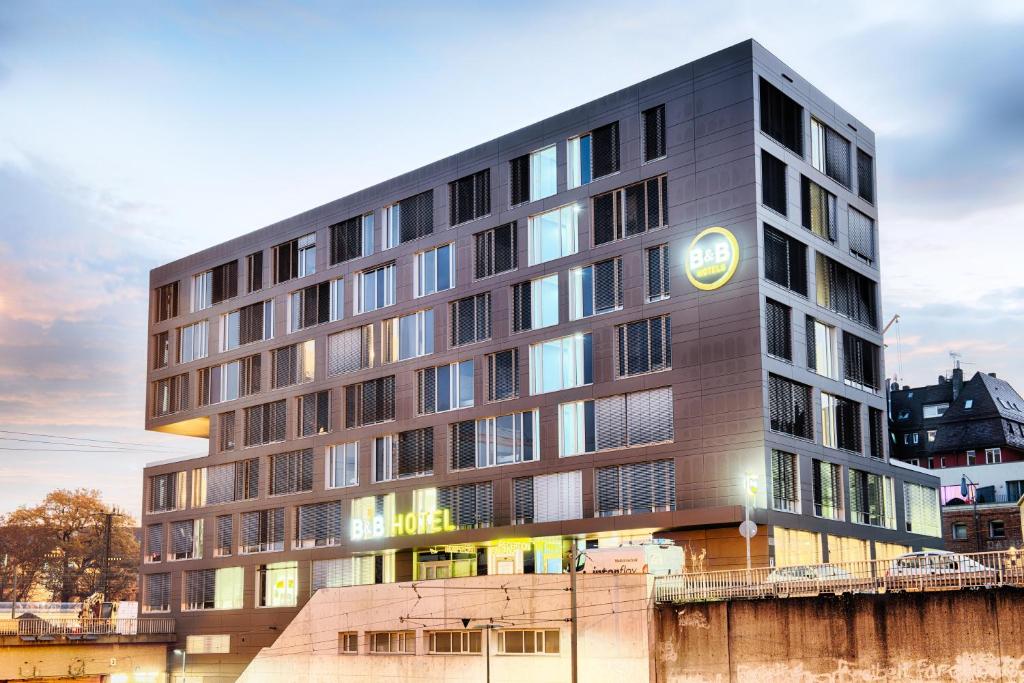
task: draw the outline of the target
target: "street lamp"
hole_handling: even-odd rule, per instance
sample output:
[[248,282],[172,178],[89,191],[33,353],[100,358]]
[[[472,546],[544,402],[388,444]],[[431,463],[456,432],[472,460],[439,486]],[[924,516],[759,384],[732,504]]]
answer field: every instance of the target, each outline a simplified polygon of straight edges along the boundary
[[966,474],[962,474],[961,485],[960,489],[961,497],[966,499],[969,491],[968,487],[968,483],[975,488],[972,497],[974,522],[976,542],[976,551],[981,552],[980,542],[981,540],[979,527],[978,502],[978,488],[977,484],[967,477]]
[[756,475],[749,473],[745,474],[744,480],[745,518],[739,529],[741,535],[745,538],[746,554],[746,567],[749,572],[751,569],[751,547],[750,540],[757,532],[756,524],[750,519],[752,505],[758,490],[758,481]]
[[183,680],[185,677],[187,672],[186,667],[186,662],[187,654],[186,650],[182,649],[174,649],[173,653],[175,656],[180,655],[182,659],[182,670],[181,672]]

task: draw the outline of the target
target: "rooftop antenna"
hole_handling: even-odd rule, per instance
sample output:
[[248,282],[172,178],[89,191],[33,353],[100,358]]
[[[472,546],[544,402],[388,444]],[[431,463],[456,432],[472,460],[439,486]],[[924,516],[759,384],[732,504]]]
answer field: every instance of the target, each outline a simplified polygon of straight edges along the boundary
[[953,351],[949,351],[948,354],[951,359],[953,363],[953,369],[960,369],[962,354],[958,352]]

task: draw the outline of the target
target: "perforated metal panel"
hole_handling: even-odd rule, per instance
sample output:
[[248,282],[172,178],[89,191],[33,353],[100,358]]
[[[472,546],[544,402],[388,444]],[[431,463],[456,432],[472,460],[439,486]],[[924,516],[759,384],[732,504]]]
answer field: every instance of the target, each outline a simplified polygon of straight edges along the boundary
[[400,212],[399,242],[402,243],[433,233],[433,190],[428,190],[422,193],[410,197],[399,202]]
[[331,428],[329,420],[330,416],[330,390],[324,390],[303,395],[297,398],[298,408],[298,423],[297,436],[304,437],[327,433]]
[[820,253],[816,253],[817,300],[818,304],[873,329],[877,327],[876,292],[877,285],[870,279]]
[[851,187],[850,155],[850,143],[836,131],[829,127],[825,126],[825,173],[845,187]]
[[875,389],[880,388],[880,347],[852,334],[844,331],[843,336],[843,354],[844,378],[852,383]]
[[246,258],[246,292],[251,293],[262,289],[263,285],[263,250],[248,255]]
[[217,516],[215,521],[216,527],[215,547],[214,552],[215,556],[230,556],[233,552],[233,516],[229,514],[225,515]]
[[250,407],[245,409],[245,446],[252,446],[281,441],[285,440],[286,420],[286,400],[282,400]]
[[178,316],[179,287],[179,283],[176,281],[156,288],[154,295],[155,322],[159,323]]
[[532,329],[532,289],[530,281],[522,283],[518,283],[513,286],[513,301],[512,324],[513,332],[517,332]]
[[509,162],[510,166],[510,206],[516,206],[530,200],[530,155],[528,154],[513,159]]
[[849,238],[850,252],[872,263],[876,257],[874,222],[871,218],[851,208],[848,213]]
[[398,434],[398,444],[397,453],[394,453],[395,462],[392,470],[398,478],[431,474],[433,470],[434,442],[434,430],[432,426],[419,429],[406,431]]
[[808,439],[813,439],[813,421],[811,387],[773,374],[769,374],[769,402],[770,422],[772,430]]
[[886,433],[884,415],[883,411],[869,406],[868,411],[869,445],[869,456],[879,459],[884,459],[885,453]]
[[473,174],[449,183],[449,197],[450,225],[456,225],[490,214],[490,172],[488,168]]
[[475,265],[474,278],[479,279],[515,269],[518,261],[517,244],[517,223],[514,221],[474,235],[475,257]]
[[869,202],[874,203],[874,169],[872,157],[862,150],[857,149],[858,195],[862,198]]
[[807,282],[806,245],[792,238],[765,224],[764,229],[764,244],[765,274],[766,278],[803,296],[807,296]]
[[476,425],[475,420],[466,420],[450,425],[450,465],[452,470],[469,469],[476,467]]
[[262,341],[264,337],[264,302],[259,302],[239,308],[239,343],[242,345],[255,342]]
[[273,550],[282,550],[284,546],[284,507],[264,510],[241,513],[241,536],[240,543],[243,553],[263,552]]
[[618,376],[623,377],[671,368],[671,324],[669,316],[660,316],[653,318],[633,322],[616,327],[617,341],[617,358],[616,369]]
[[394,375],[367,381],[356,385],[350,385],[345,388],[346,394],[346,427],[350,428],[387,421],[395,419],[395,378]]
[[595,473],[595,515],[599,517],[648,513],[675,509],[675,469],[673,460],[654,461],[596,468]]
[[765,313],[767,352],[771,355],[787,360],[792,360],[791,311],[789,307],[770,299],[765,300]]
[[491,296],[489,291],[480,294],[455,301],[450,304],[450,346],[457,346],[486,340],[491,337]]
[[618,122],[613,122],[604,126],[591,130],[592,148],[592,160],[593,178],[596,179],[620,170],[619,131]]
[[762,185],[762,204],[783,215],[787,215],[787,189],[786,176],[787,168],[785,163],[761,149]]
[[212,304],[218,304],[228,299],[236,297],[238,293],[238,259],[223,264],[212,269],[211,300]]
[[207,471],[207,505],[213,505],[235,501],[235,471],[236,463],[227,463],[227,464],[208,466]]
[[829,519],[843,519],[842,465],[819,460],[812,461],[813,492],[815,515]]
[[517,397],[519,393],[519,372],[518,349],[515,348],[487,355],[487,375],[488,401],[497,401]]
[[329,262],[331,266],[363,256],[363,216],[360,215],[332,225],[329,228],[330,237],[329,254]]
[[799,155],[803,157],[803,135],[802,130],[803,108],[764,78],[760,78],[760,125],[763,132]]
[[645,162],[665,156],[666,152],[666,137],[665,104],[642,111],[643,127],[643,147],[644,153],[643,157]]

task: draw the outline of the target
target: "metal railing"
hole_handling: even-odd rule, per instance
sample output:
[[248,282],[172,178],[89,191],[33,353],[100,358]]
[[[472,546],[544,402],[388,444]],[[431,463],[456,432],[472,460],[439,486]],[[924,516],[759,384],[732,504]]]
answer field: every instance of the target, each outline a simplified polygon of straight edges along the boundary
[[50,638],[63,637],[69,639],[82,639],[99,636],[122,635],[162,635],[175,633],[175,623],[173,618],[136,618],[90,619],[68,618],[63,617],[48,619],[38,618],[0,619],[0,635],[40,638]]
[[655,577],[654,588],[656,601],[677,603],[852,593],[878,593],[904,591],[948,590],[1004,586],[1024,586],[1024,551],[1009,550],[995,552],[916,555],[894,559],[732,570],[697,572]]

